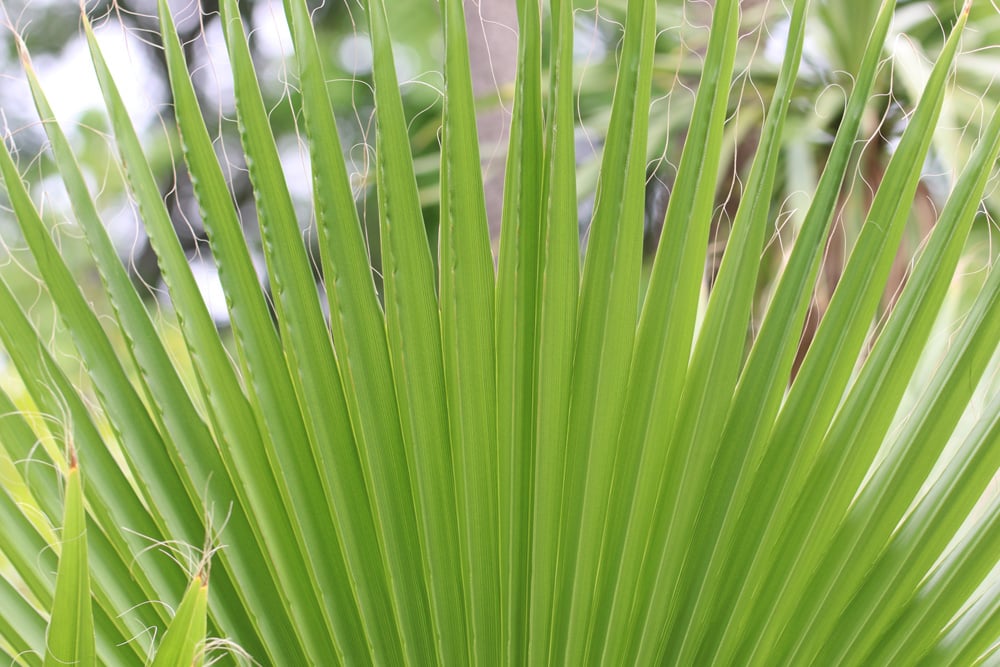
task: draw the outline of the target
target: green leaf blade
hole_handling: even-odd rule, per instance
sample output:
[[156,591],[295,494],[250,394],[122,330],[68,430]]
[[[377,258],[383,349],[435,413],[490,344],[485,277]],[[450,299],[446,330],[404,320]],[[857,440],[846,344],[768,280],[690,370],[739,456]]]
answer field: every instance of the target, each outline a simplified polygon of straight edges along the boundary
[[452,615],[464,608],[463,583],[449,574],[461,559],[456,516],[456,465],[449,422],[440,317],[431,255],[421,212],[398,80],[395,71],[385,1],[373,0],[367,8],[372,42],[376,113],[376,164],[385,291],[386,328],[406,449],[409,480],[399,470],[400,485],[384,487],[395,496],[393,510],[383,514],[384,521],[394,520],[394,544],[386,549],[392,555],[419,553],[422,558],[400,563],[400,573],[421,566],[423,582],[411,573],[408,581],[396,579],[402,629],[412,662],[467,660],[469,649],[464,614],[458,624]]
[[647,142],[655,32],[655,2],[630,3],[626,17],[625,34],[613,99],[609,133],[602,157],[602,177],[598,185],[580,289],[563,493],[563,522],[559,537],[561,576],[557,584],[552,653],[556,662],[582,663],[588,648],[587,631],[595,600],[594,580],[600,575],[600,551],[586,546],[601,543],[624,411],[639,308],[638,300],[642,247],[642,223],[646,170],[645,147]]
[[[661,551],[673,521],[656,513],[673,510],[676,487],[667,486],[661,476],[675,447],[672,434],[690,352],[714,197],[737,40],[738,3],[721,1],[715,9],[705,67],[675,183],[668,206],[662,239],[655,258],[633,350],[621,431],[611,516],[627,517],[613,526],[608,519],[604,541],[609,551],[601,556],[608,570],[602,574],[600,606],[604,608],[604,617],[639,624],[651,623],[657,629],[629,634],[596,628],[602,638],[597,647],[604,660],[632,662],[658,642],[666,611],[653,610],[654,599],[643,592],[657,585]],[[669,467],[681,469],[681,463],[672,460]]]
[[761,612],[772,604],[783,587],[763,588],[768,577],[776,578],[785,563],[792,562],[799,551],[786,543],[787,530],[801,530],[809,525],[808,518],[797,523],[792,512],[809,512],[798,503],[803,494],[811,493],[812,472],[825,479],[827,474],[816,467],[823,436],[839,404],[871,324],[899,243],[920,175],[911,165],[923,163],[941,107],[944,87],[965,21],[963,16],[956,25],[885,174],[863,228],[829,306],[770,436],[777,466],[764,462],[761,483],[780,490],[774,509],[764,508],[760,522],[747,522],[746,531],[758,531],[761,536],[749,574],[734,605],[734,618],[744,617],[750,620],[740,631],[730,631],[720,654],[726,660],[754,651],[768,615]]
[[721,439],[724,444],[711,484],[718,490],[703,512],[718,526],[714,544],[693,588],[699,592],[691,614],[693,631],[685,640],[680,660],[711,661],[729,621],[731,588],[741,581],[749,564],[741,555],[757,536],[744,528],[748,511],[771,505],[774,488],[755,486],[755,473],[767,451],[768,437],[785,392],[836,204],[882,56],[882,49],[893,15],[895,0],[885,0],[881,6],[836,138],[798,238],[741,375]]
[[[776,609],[776,618],[792,622],[786,632],[790,638],[798,634],[795,629],[815,617],[822,602],[836,608],[830,597],[846,601],[845,595],[866,572],[880,544],[885,543],[903,516],[909,499],[915,498],[922,482],[930,473],[928,455],[912,459],[906,449],[893,451],[857,499],[853,498],[880,446],[926,342],[959,261],[993,165],[1000,151],[1000,112],[996,113],[947,202],[927,247],[856,382],[827,435],[822,456],[810,488],[828,491],[815,516],[813,535],[803,540],[806,548],[788,582],[789,600],[801,600],[794,608]],[[928,435],[911,442],[939,451],[948,438]],[[956,411],[936,408],[932,413],[944,432]],[[846,512],[850,530],[839,529],[836,521]],[[815,566],[817,575],[807,581],[800,572]],[[968,401],[971,390],[955,387],[954,392]],[[895,498],[889,501],[884,488],[890,478]],[[829,628],[837,616],[830,612],[821,618]],[[823,631],[800,634],[800,637],[823,637]],[[825,593],[801,597],[806,589]],[[824,565],[816,566],[821,555]]]
[[[19,218],[49,284],[53,286],[54,299],[80,342],[85,362],[96,369],[92,376],[103,395],[108,397],[112,417],[118,421],[126,444],[125,450],[133,469],[153,472],[136,476],[152,481],[148,493],[159,500],[154,503],[170,527],[167,532],[193,542],[203,533],[200,493],[211,486],[216,493],[212,500],[222,506],[237,502],[237,497],[203,419],[197,411],[119,259],[93,201],[67,139],[58,124],[24,51],[21,58],[36,103],[78,220],[82,226],[128,344],[129,353],[140,374],[142,388],[150,397],[147,403],[156,411],[148,417],[138,395],[133,391],[97,321],[65,264],[56,260],[59,254],[52,240],[42,230],[42,221],[37,216],[22,214]],[[262,651],[252,620],[235,608],[235,617],[226,609],[219,610],[221,624],[250,649]],[[229,570],[229,560],[224,556],[217,572],[221,590],[236,591]],[[230,515],[230,532],[247,537],[246,518],[238,511]],[[258,557],[252,568],[261,568],[264,562]],[[176,448],[167,445],[167,437],[177,444]],[[129,446],[130,441],[143,443],[141,447]],[[163,436],[150,434],[156,428]]]
[[[321,238],[321,249],[326,291],[330,306],[332,335],[355,433],[369,480],[369,496],[374,486],[390,479],[388,470],[406,470],[403,440],[382,311],[377,297],[334,118],[316,37],[305,2],[298,0],[285,5],[299,61],[303,109],[310,140],[314,187],[313,194]],[[367,549],[352,562],[357,564],[383,561],[382,571],[372,570],[372,576],[358,579],[359,604],[367,625],[375,663],[403,661],[396,607],[385,576],[388,566],[378,542],[353,545]]]
[[69,466],[66,477],[66,495],[60,555],[50,622],[46,637],[45,667],[70,664],[92,667],[96,665],[96,650],[86,536],[86,517],[81,478],[75,454],[71,447]]
[[152,662],[152,667],[190,666],[199,667],[204,663],[202,651],[206,636],[208,596],[208,579],[200,574],[193,578],[182,599],[162,641],[159,646]]
[[500,608],[499,517],[498,490],[497,414],[494,303],[495,285],[477,133],[464,12],[460,1],[444,0],[442,11],[446,50],[442,161],[442,202],[439,246],[441,336],[457,489],[458,516],[464,564],[463,577],[467,582],[466,606],[469,628],[470,663],[489,665],[500,663],[503,642],[496,610]]
[[[525,474],[534,474],[529,518],[518,518],[530,532],[530,542],[529,609],[522,614],[528,623],[527,641],[532,663],[542,664],[547,658],[547,644],[537,639],[546,637],[549,629],[558,561],[558,542],[550,537],[557,534],[562,521],[562,489],[568,446],[565,434],[569,421],[580,275],[579,268],[580,259],[574,141],[575,105],[573,85],[573,13],[571,3],[561,0],[553,4],[553,50],[557,55],[551,70],[550,86],[553,101],[546,130],[546,168],[543,197],[545,206],[540,225],[537,367],[537,412],[535,418],[535,461]],[[520,611],[512,602],[511,616]],[[511,656],[513,664],[517,664],[516,653]]]
[[786,50],[775,91],[763,128],[760,143],[743,193],[720,269],[713,286],[706,313],[693,351],[687,380],[680,398],[674,447],[687,458],[687,470],[675,491],[676,505],[671,521],[682,523],[680,531],[671,533],[673,542],[690,545],[682,567],[673,566],[677,583],[671,587],[676,620],[672,621],[664,660],[678,661],[693,633],[691,626],[700,571],[707,564],[719,526],[711,523],[705,526],[699,514],[702,505],[711,502],[711,476],[716,457],[727,446],[721,437],[730,406],[725,398],[734,394],[743,357],[760,262],[754,250],[762,247],[769,217],[775,178],[782,155],[781,138],[803,50],[809,1],[801,0],[793,5],[789,24]]
[[[552,591],[529,590],[536,580],[543,588],[548,580],[538,580],[530,573],[535,564],[529,562],[529,553],[546,545],[533,542],[531,523],[537,500],[532,496],[536,450],[543,443],[535,435],[537,349],[539,294],[539,274],[543,171],[539,162],[543,138],[541,63],[541,9],[536,3],[521,1],[517,3],[519,37],[515,89],[505,171],[496,293],[496,369],[499,523],[501,546],[500,574],[502,594],[506,610],[502,619],[506,664],[523,664],[525,660],[546,661],[548,629]],[[541,556],[542,563],[554,564],[554,550]],[[546,507],[558,516],[558,501]],[[558,446],[555,440],[545,446]]]

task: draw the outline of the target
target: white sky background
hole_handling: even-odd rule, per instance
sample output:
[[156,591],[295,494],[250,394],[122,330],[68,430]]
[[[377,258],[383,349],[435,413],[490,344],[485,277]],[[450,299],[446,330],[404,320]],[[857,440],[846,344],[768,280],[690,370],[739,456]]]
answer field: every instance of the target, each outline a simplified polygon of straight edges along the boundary
[[[119,20],[112,16],[95,24],[95,34],[132,118],[140,132],[156,120],[158,109],[165,99],[164,82],[157,77],[147,75],[154,66],[138,34],[124,28]],[[32,60],[58,120],[69,131],[88,110],[104,108],[102,96],[92,67],[85,38],[81,34],[68,43],[60,53],[40,56]],[[280,0],[269,0],[257,4],[254,10],[254,41],[259,53],[268,61],[280,60],[283,54],[290,54],[291,44]],[[216,101],[222,101],[231,88],[224,42],[217,22],[213,22],[204,38],[218,97]],[[17,92],[11,90],[11,100],[23,100],[25,115],[29,115],[30,99],[26,80],[21,76],[15,80],[7,79],[3,85],[21,88]],[[8,16],[9,20],[30,38],[31,33],[45,29],[40,18],[21,26],[16,16]],[[68,0],[31,0],[32,17],[44,17],[44,7],[64,3]],[[180,19],[192,14],[184,8],[192,4],[187,0],[176,0],[172,3]],[[11,38],[6,30],[0,40],[7,41]]]
[[[95,19],[94,32],[130,115],[139,133],[158,132],[159,116],[167,99],[166,82],[159,76],[149,76],[156,68],[140,32],[112,15]],[[33,56],[32,62],[58,121],[72,140],[82,132],[80,124],[88,112],[97,110],[103,113],[104,103],[82,28],[60,51]],[[211,21],[199,44],[202,51],[195,79],[205,100],[211,104],[218,104],[223,112],[232,112],[232,84],[223,36],[218,21]],[[252,38],[263,68],[280,68],[285,56],[291,53],[291,43],[280,0],[258,2],[254,9]],[[6,113],[0,118],[0,132],[14,134],[37,121],[27,82],[19,67],[0,54],[0,67],[6,72],[3,81]],[[104,212],[108,227],[121,252],[128,255],[144,237],[133,208],[123,201],[122,206]],[[45,9],[73,0],[29,0],[30,20],[9,14],[7,4],[0,0],[0,10],[29,42],[32,35],[44,30]],[[227,320],[225,300],[216,272],[196,261],[193,266],[209,309],[220,323]],[[285,145],[282,156],[293,192],[297,198],[310,196],[305,162]],[[61,210],[69,208],[64,191],[56,177],[41,183],[49,205]],[[175,18],[181,26],[195,17],[190,0],[173,0]],[[0,53],[4,53],[12,37],[8,29],[0,29]],[[155,2],[149,2],[149,12],[155,11]]]

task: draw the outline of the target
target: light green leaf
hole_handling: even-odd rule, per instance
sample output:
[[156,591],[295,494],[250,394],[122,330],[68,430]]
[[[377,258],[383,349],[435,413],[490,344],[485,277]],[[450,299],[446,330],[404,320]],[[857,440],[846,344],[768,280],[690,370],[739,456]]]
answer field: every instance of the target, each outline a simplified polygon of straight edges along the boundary
[[[579,289],[579,244],[576,201],[575,149],[573,132],[575,107],[573,92],[573,13],[570,1],[553,2],[552,51],[557,55],[551,67],[550,94],[553,100],[545,136],[546,170],[543,175],[543,213],[539,220],[538,293],[537,390],[534,377],[529,377],[521,395],[537,394],[534,437],[534,462],[529,447],[514,447],[513,452],[526,450],[526,466],[513,468],[530,477],[531,486],[513,485],[510,493],[524,495],[516,504],[528,513],[511,513],[515,528],[530,541],[530,571],[517,585],[530,586],[530,595],[523,608],[511,599],[511,617],[529,625],[527,637],[528,658],[532,663],[543,664],[548,656],[548,647],[542,639],[548,636],[558,562],[558,542],[553,539],[562,523],[562,489],[569,443],[564,436],[569,420]],[[512,649],[510,664],[525,662],[521,653]],[[512,546],[513,557],[522,554]]]
[[152,667],[161,667],[184,666],[199,667],[204,664],[203,646],[206,638],[206,614],[208,598],[208,579],[203,573],[193,578],[181,601],[152,661]]
[[[528,592],[531,567],[554,568],[555,548],[546,553],[547,541],[533,542],[530,518],[534,504],[532,494],[537,444],[535,432],[537,357],[540,243],[543,220],[542,185],[545,172],[542,164],[543,124],[541,69],[541,8],[534,2],[518,0],[517,7],[519,33],[515,90],[505,172],[496,291],[496,372],[499,524],[501,558],[499,572],[505,612],[501,621],[506,664],[523,664],[529,645],[534,652],[531,660],[544,662],[547,658],[547,641],[552,591],[546,590],[553,577],[536,578],[541,589]],[[559,517],[558,501],[546,504],[550,516]],[[542,552],[534,565],[529,562],[529,556],[534,548]],[[555,438],[546,446],[562,447]],[[563,432],[561,428],[554,435],[559,439]]]
[[[991,168],[1000,152],[1000,111],[996,114],[942,212],[932,236],[892,314],[832,426],[809,487],[813,521],[796,524],[814,526],[800,541],[805,547],[787,577],[788,600],[798,600],[797,604],[779,605],[775,611],[776,624],[792,623],[785,632],[792,642],[814,643],[827,636],[822,629],[805,630],[814,618],[828,629],[849,599],[845,596],[866,574],[877,552],[893,532],[931,470],[930,465],[948,439],[944,435],[923,434],[909,441],[912,427],[887,457],[856,499],[855,495],[884,438],[943,301],[978,210]],[[979,335],[974,340],[985,348],[975,376],[963,368],[964,383],[952,388],[946,401],[969,400],[974,383],[968,380],[983,373],[993,339]],[[953,428],[961,413],[940,403],[928,410],[941,434]],[[949,365],[943,365],[938,374],[950,373]],[[808,569],[815,569],[815,575],[806,579]],[[983,297],[989,296],[989,285],[984,287]],[[819,592],[806,597],[806,590]],[[816,617],[821,607],[827,613]]]
[[10,652],[9,656],[13,665],[16,659],[22,664],[32,667],[40,667],[43,663],[40,650],[45,641],[46,622],[41,613],[28,602],[17,588],[4,577],[0,577],[0,607],[4,612],[0,617],[0,634],[4,639],[5,646],[0,649],[0,653]]
[[664,554],[667,579],[661,590],[673,590],[669,605],[671,621],[665,660],[678,661],[697,633],[690,625],[701,576],[712,552],[714,532],[719,526],[710,516],[706,527],[699,509],[714,499],[714,487],[709,483],[717,455],[727,447],[721,436],[730,407],[725,398],[734,394],[742,361],[760,263],[754,250],[762,247],[768,222],[775,178],[782,158],[781,139],[804,44],[809,0],[798,0],[792,8],[786,50],[771,106],[762,130],[760,145],[744,188],[719,272],[715,279],[706,314],[695,345],[680,401],[672,446],[683,463],[670,465],[677,472],[666,490],[675,498],[671,518],[670,543],[690,545],[687,550],[668,547]]
[[[464,626],[449,627],[449,615],[464,607],[461,582],[452,575],[459,554],[455,514],[455,458],[452,449],[443,363],[441,330],[432,261],[419,202],[399,86],[395,70],[385,1],[372,0],[367,9],[372,42],[376,113],[376,168],[385,296],[386,329],[409,467],[409,481],[397,471],[397,483],[384,485],[381,490],[394,496],[385,500],[382,518],[390,540],[385,552],[393,558],[401,628],[410,661],[417,663],[453,660],[468,653]],[[419,552],[421,559],[407,556]],[[422,577],[414,571],[419,565]]]
[[[0,652],[18,664],[54,664],[53,648],[101,664],[202,665],[217,636],[235,660],[281,665],[808,664],[992,664],[1000,625],[1000,587],[995,580],[1000,503],[982,498],[1000,464],[1000,403],[986,383],[1000,338],[1000,271],[972,279],[955,268],[988,253],[964,243],[986,235],[979,210],[1000,153],[1000,113],[987,124],[972,112],[939,116],[940,106],[968,98],[992,110],[990,46],[998,33],[993,8],[933,1],[934,17],[955,30],[943,50],[937,22],[913,17],[911,3],[822,2],[812,26],[809,0],[782,3],[517,0],[517,76],[499,95],[511,123],[497,271],[492,262],[477,120],[494,111],[473,95],[467,2],[368,2],[314,10],[307,0],[282,0],[293,52],[276,87],[254,48],[262,17],[233,0],[190,26],[221,26],[234,86],[235,118],[209,119],[192,80],[200,56],[168,0],[157,1],[171,120],[164,134],[139,137],[86,17],[83,24],[117,152],[99,168],[122,174],[167,288],[169,318],[158,318],[135,290],[105,228],[91,160],[60,127],[25,54],[23,64],[42,125],[10,136],[0,154],[5,206],[18,223],[4,228],[0,266],[0,524]],[[963,127],[961,158],[944,157],[958,177],[902,289],[873,330],[906,220],[931,214],[909,209],[917,186],[939,201],[925,156],[938,127]],[[191,186],[229,311],[225,332],[211,316],[159,185],[179,164]],[[443,26],[442,91],[425,97],[396,74],[402,36],[389,27]],[[363,138],[345,155],[338,128],[342,68],[334,61],[344,35],[371,46],[372,72],[346,75]],[[836,217],[854,248],[815,336],[800,344]],[[934,68],[919,103],[898,94],[899,49],[883,52],[889,28],[901,29]],[[239,196],[224,173],[238,129],[267,269],[261,276]],[[294,201],[282,145],[293,136],[310,153],[311,211]],[[653,262],[643,263],[643,232],[656,232],[650,158],[670,189],[662,236]],[[81,230],[101,283],[84,280],[61,244],[68,228]],[[973,62],[948,83],[964,23],[976,26]],[[359,191],[349,175],[351,152],[368,151],[369,129],[375,144],[371,175]],[[62,323],[44,332],[21,287],[31,282]],[[374,280],[365,226],[378,207],[381,280]],[[578,67],[587,17],[608,54]],[[46,148],[23,178],[25,138],[42,129]],[[810,51],[855,71],[827,74],[816,57],[795,77],[808,34]],[[85,504],[73,455],[67,467],[59,445],[71,442],[88,469]],[[197,542],[217,544],[210,591]],[[577,164],[577,146],[596,137],[600,160]],[[597,183],[594,215],[585,239],[578,219]],[[69,199],[36,195],[58,172]],[[72,339],[74,374],[64,369],[63,335]],[[34,202],[52,202],[59,234]],[[68,467],[71,489],[65,503],[57,472]],[[104,141],[88,124],[83,151]],[[876,177],[875,198],[851,195]],[[857,142],[861,131],[902,140]],[[781,70],[766,52],[784,47]],[[944,330],[947,350],[928,346]],[[437,30],[419,48],[437,49]]]
[[[775,508],[759,507],[743,529],[760,533],[759,542],[748,553],[753,554],[750,571],[739,585],[733,608],[733,618],[747,618],[747,624],[734,623],[721,644],[719,660],[742,659],[755,655],[768,614],[784,585],[799,550],[782,545],[804,543],[789,535],[789,531],[807,530],[821,501],[813,496],[817,489],[812,483],[818,477],[828,483],[829,471],[822,468],[822,442],[870,328],[898,246],[920,176],[913,165],[923,163],[941,107],[945,85],[965,22],[963,13],[955,28],[885,173],[861,233],[828,308],[770,435],[770,452],[763,462],[758,484],[778,491]],[[854,489],[848,491],[844,503],[849,502]]]
[[91,667],[97,665],[86,534],[86,518],[81,478],[75,451],[70,447],[69,454],[69,468],[66,475],[66,488],[65,507],[61,538],[61,546],[50,620],[45,643],[45,667],[53,667],[69,664]]
[[895,0],[883,0],[835,140],[802,227],[737,385],[721,440],[723,444],[710,484],[716,490],[702,511],[713,524],[704,529],[715,535],[710,557],[703,559],[700,575],[691,587],[699,591],[681,660],[692,660],[704,649],[701,660],[708,660],[726,629],[731,607],[728,589],[738,585],[750,564],[745,555],[749,548],[736,540],[754,540],[755,532],[744,529],[746,511],[763,510],[771,505],[776,489],[762,484],[755,486],[756,473],[767,450],[768,437],[785,392],[823,254],[840,191],[882,57],[882,49],[893,15]]
[[[199,380],[205,383],[205,394],[211,399],[213,424],[225,434],[219,441],[223,444],[222,453],[229,469],[241,464],[241,477],[245,482],[254,483],[257,494],[267,493],[267,481],[275,472],[259,463],[270,458],[260,454],[263,447],[256,420],[205,305],[174,231],[146,157],[89,25],[85,23],[95,70],[101,84],[130,187],[137,200],[153,247],[157,254],[162,272],[180,321]],[[274,518],[287,504],[258,496],[255,508],[258,516],[286,531],[290,528],[288,517]],[[300,624],[268,647],[286,649],[288,640],[296,637],[300,628],[308,628],[311,616],[303,616]],[[287,579],[290,591],[302,586],[301,579]],[[288,536],[271,544],[295,544],[296,538]],[[216,196],[228,198],[228,192],[216,190]],[[280,548],[273,552],[276,558],[284,555]]]
[[[367,249],[362,236],[329,98],[319,50],[306,5],[299,0],[287,4],[288,17],[299,60],[303,110],[310,142],[315,204],[319,226],[326,293],[329,301],[332,336],[355,435],[371,486],[381,485],[384,499],[395,475],[406,474],[406,459],[382,312],[375,291]],[[357,580],[359,605],[369,633],[375,663],[393,663],[403,660],[396,608],[385,574],[390,569],[378,538],[347,540],[347,547],[357,552],[350,557],[355,564],[382,562],[382,569],[365,567],[373,575]]]
[[[498,474],[496,369],[494,311],[495,284],[478,144],[465,18],[461,0],[444,0],[442,12],[446,51],[441,170],[441,211],[439,247],[441,339],[455,473],[459,542],[462,555],[470,664],[492,665],[500,662],[504,642],[496,610],[500,607],[499,544]],[[459,636],[465,621],[452,614],[448,620],[454,633]],[[443,654],[444,663],[453,660]]]
[[[83,359],[125,444],[123,449],[132,469],[148,470],[154,474],[138,475],[144,496],[153,499],[154,515],[164,534],[173,534],[183,541],[194,542],[203,532],[198,483],[204,488],[209,482],[213,468],[220,476],[224,474],[218,462],[203,455],[214,453],[207,429],[197,414],[119,261],[95,209],[66,140],[52,118],[52,113],[27,62],[25,66],[40,113],[46,124],[69,189],[108,279],[114,282],[112,293],[123,307],[120,311],[139,332],[139,337],[131,339],[133,352],[152,373],[150,385],[157,387],[151,404],[159,407],[173,429],[176,441],[188,446],[179,457],[176,450],[165,445],[155,420],[150,416],[119,362],[118,356],[67,267],[61,260],[55,244],[44,230],[40,216],[24,213],[18,218],[43,276],[51,286],[54,299],[76,340]],[[223,618],[227,632],[251,642],[244,629],[250,622],[247,618]],[[209,474],[196,482],[189,477],[185,459],[199,461]],[[223,568],[219,570],[228,589],[234,588]],[[224,504],[233,501],[232,495],[218,499]]]
[[[607,570],[601,573],[602,605],[610,613],[653,626],[632,634],[610,633],[592,649],[606,661],[652,661],[654,656],[644,654],[659,644],[659,634],[667,619],[670,596],[657,600],[662,592],[654,593],[661,567],[667,571],[666,589],[670,591],[679,563],[661,565],[661,554],[669,542],[679,482],[663,476],[668,469],[682,475],[686,452],[676,452],[672,439],[695,323],[721,150],[737,36],[738,3],[727,0],[716,5],[705,66],[707,72],[699,89],[677,176],[668,205],[661,242],[658,249],[640,319],[628,380],[624,416],[621,423],[620,446],[597,468],[616,468],[612,505],[627,521],[611,523],[603,518],[602,505],[607,486],[597,486],[589,496],[590,512],[600,517],[609,551],[600,557]],[[591,529],[591,540],[601,534]],[[661,611],[651,607],[667,603]]]

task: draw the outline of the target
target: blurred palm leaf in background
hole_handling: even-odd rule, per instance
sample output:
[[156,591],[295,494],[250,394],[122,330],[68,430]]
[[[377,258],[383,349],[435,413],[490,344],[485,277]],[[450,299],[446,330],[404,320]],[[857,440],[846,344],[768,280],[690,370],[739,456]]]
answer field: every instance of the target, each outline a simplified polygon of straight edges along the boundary
[[295,113],[310,151],[319,287],[296,213],[236,1],[220,2],[243,148],[270,288],[263,290],[167,4],[160,0],[160,22],[180,147],[226,299],[231,336],[220,334],[199,289],[148,159],[88,23],[85,27],[125,180],[155,252],[184,346],[173,346],[120,262],[73,151],[23,53],[34,102],[113,317],[96,316],[22,181],[15,153],[0,151],[0,176],[37,272],[70,334],[86,376],[70,376],[8,287],[0,280],[0,340],[25,390],[1,395],[0,650],[21,664],[199,664],[207,659],[280,665],[807,664],[970,664],[989,659],[1000,635],[999,500],[984,494],[1000,464],[1000,402],[978,405],[1000,334],[1000,273],[992,271],[972,287],[971,307],[954,330],[949,291],[1000,152],[1000,115],[984,96],[945,204],[889,315],[873,329],[947,98],[970,6],[938,9],[951,27],[868,201],[848,259],[804,358],[796,358],[823,256],[878,81],[895,2],[879,4],[863,41],[841,48],[854,69],[839,121],[762,319],[752,325],[762,252],[769,234],[810,8],[809,0],[792,2],[782,60],[708,301],[701,296],[720,171],[728,155],[732,83],[739,56],[740,2],[715,2],[657,250],[648,275],[643,275],[643,238],[658,18],[654,0],[628,2],[585,252],[579,253],[573,5],[567,0],[547,2],[548,39],[536,4],[519,1],[519,48],[499,255],[493,268],[461,0],[444,0],[439,8],[446,42],[437,249],[429,245],[383,0],[370,0],[366,17],[371,44],[381,279],[377,287],[334,119],[323,61],[305,0],[285,1],[295,57]]
[[[783,139],[783,158],[772,193],[775,223],[764,255],[755,310],[756,327],[788,255],[788,245],[800,229],[808,203],[844,115],[844,108],[879,6],[868,1],[816,1],[813,20],[807,25],[803,61],[791,98]],[[899,1],[883,49],[890,61],[881,68],[867,106],[859,137],[866,142],[853,158],[830,231],[828,246],[793,370],[798,368],[839,279],[846,257],[868,213],[875,192],[956,16],[955,2]],[[928,235],[950,190],[952,176],[965,163],[999,93],[992,83],[997,66],[998,14],[987,2],[972,6],[961,58],[956,61],[954,84],[946,90],[942,113],[911,212],[912,221],[902,240],[878,313],[884,317],[905,281],[910,261]],[[778,67],[788,38],[788,15],[781,3],[742,0],[733,92],[717,188],[717,204],[707,259],[706,283],[714,282],[758,142],[761,118],[773,100]],[[648,150],[651,166],[647,187],[646,254],[655,251],[686,131],[706,45],[713,4],[660,0]],[[586,55],[588,76],[581,78],[580,112],[589,145],[602,145],[609,108],[602,94],[614,77],[614,60],[599,55],[620,38],[620,27],[627,3],[620,0],[595,3],[580,0],[581,29],[599,44],[597,57]],[[599,161],[589,154],[580,168],[585,193],[595,180]],[[986,225],[977,225],[971,234],[982,244],[988,243]],[[994,193],[989,192],[985,204],[991,213],[998,211]]]

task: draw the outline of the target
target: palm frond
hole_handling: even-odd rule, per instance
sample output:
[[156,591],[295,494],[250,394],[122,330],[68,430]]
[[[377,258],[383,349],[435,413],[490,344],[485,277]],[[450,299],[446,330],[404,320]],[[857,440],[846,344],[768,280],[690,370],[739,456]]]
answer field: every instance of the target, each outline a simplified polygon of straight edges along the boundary
[[[621,6],[623,30],[589,230],[581,253],[576,202],[588,179],[577,169],[573,2],[518,0],[519,45],[499,255],[491,255],[463,2],[441,0],[445,46],[437,249],[430,244],[393,50],[390,2],[370,0],[365,10],[372,54],[379,248],[368,248],[343,153],[322,49],[305,0],[283,2],[295,54],[296,111],[309,152],[320,281],[288,183],[237,1],[220,2],[239,127],[267,265],[263,286],[198,98],[168,1],[158,7],[179,146],[227,301],[231,334],[218,330],[177,235],[142,143],[87,18],[83,23],[122,170],[156,254],[192,375],[181,372],[161,319],[140,296],[118,257],[91,187],[20,42],[25,74],[58,171],[112,312],[92,306],[25,182],[12,143],[0,150],[0,174],[19,232],[89,378],[75,382],[0,271],[0,341],[25,391],[0,393],[0,648],[15,664],[203,664],[217,658],[279,665],[808,664],[976,664],[990,657],[1000,636],[1000,589],[997,578],[1000,501],[986,492],[1000,465],[1000,401],[970,411],[1000,341],[1000,271],[989,272],[936,367],[931,347],[1000,153],[1000,111],[981,123],[931,234],[883,322],[880,304],[935,141],[939,141],[971,3],[958,12],[880,181],[843,273],[800,367],[795,362],[829,233],[857,157],[857,142],[880,76],[897,3],[869,4],[871,31],[837,46],[857,68],[834,140],[760,327],[751,332],[766,240],[789,151],[786,136],[813,9],[809,0],[792,2],[783,62],[774,73],[756,150],[710,294],[702,295],[718,182],[734,133],[732,80],[741,62],[741,2],[716,1],[660,241],[648,276],[642,275],[649,146],[664,136],[649,126],[661,24],[677,14],[651,0]],[[381,256],[382,281],[373,278],[372,251]]]

